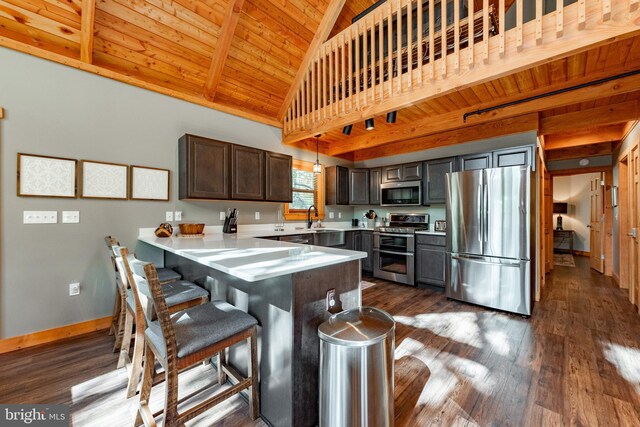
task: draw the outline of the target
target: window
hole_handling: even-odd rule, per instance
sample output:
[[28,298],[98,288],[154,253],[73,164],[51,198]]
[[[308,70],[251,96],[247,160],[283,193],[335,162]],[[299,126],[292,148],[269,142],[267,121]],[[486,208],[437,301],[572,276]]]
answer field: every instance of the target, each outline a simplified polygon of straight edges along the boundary
[[[324,183],[325,181],[324,168],[320,174],[313,173],[313,163],[293,159],[293,166],[292,176],[293,190],[293,197],[292,202],[285,205],[285,220],[306,220],[309,206],[314,205],[318,208],[318,219],[324,219]],[[312,212],[312,218],[315,218]]]

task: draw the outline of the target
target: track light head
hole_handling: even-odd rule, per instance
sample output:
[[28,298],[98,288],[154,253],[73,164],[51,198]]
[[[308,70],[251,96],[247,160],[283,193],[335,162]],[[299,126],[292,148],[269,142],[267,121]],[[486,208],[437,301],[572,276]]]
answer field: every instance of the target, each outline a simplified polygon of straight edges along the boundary
[[370,118],[365,120],[365,126],[366,130],[373,130],[374,128],[374,119],[372,118]]
[[395,123],[396,121],[396,119],[397,111],[392,111],[388,113],[387,112],[386,121],[388,123]]
[[342,133],[345,135],[350,135],[350,134],[352,130],[352,124],[351,124],[344,126]]

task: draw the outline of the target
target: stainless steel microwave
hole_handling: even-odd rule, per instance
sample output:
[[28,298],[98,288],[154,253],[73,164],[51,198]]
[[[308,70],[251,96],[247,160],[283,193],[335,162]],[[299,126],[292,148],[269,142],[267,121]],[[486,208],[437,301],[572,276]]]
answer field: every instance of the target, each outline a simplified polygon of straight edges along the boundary
[[394,182],[381,184],[381,206],[420,206],[422,201],[421,199],[422,181],[407,181],[405,182]]

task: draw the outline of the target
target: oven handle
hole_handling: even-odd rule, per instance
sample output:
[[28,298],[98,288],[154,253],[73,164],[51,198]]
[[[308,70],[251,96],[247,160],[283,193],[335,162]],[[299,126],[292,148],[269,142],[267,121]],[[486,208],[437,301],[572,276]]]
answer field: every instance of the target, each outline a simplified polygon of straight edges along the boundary
[[388,233],[376,232],[377,235],[382,236],[399,237],[403,237],[407,238],[415,236],[412,234],[402,234]]
[[372,250],[375,252],[390,254],[397,255],[408,256],[413,257],[414,255],[414,253],[406,253],[398,252],[394,251],[382,250],[375,248]]

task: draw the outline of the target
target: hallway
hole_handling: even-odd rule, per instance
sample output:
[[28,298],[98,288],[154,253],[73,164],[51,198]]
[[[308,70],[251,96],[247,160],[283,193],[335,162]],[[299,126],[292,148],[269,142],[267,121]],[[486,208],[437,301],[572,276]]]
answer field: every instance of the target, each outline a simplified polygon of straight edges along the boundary
[[[627,299],[626,292],[617,288],[610,279],[590,270],[587,257],[576,257],[576,268],[556,267],[547,282],[542,301],[536,305],[531,319],[484,309],[446,299],[442,292],[414,288],[367,277],[375,286],[363,290],[363,303],[388,310],[397,321],[395,379],[396,393],[395,408],[396,426],[468,426],[507,425],[518,426],[567,425],[638,426],[640,422],[640,320]],[[57,343],[0,355],[0,403],[63,403],[71,405],[74,426],[130,426],[137,399],[125,399],[126,372],[115,368],[117,356],[110,351],[114,339],[103,331]],[[246,402],[236,397],[190,422],[189,426],[265,425],[248,420]],[[201,384],[214,378],[211,366],[200,366],[180,376]],[[153,392],[155,409],[161,407],[163,395],[161,384]]]

